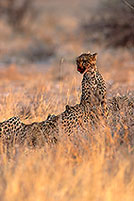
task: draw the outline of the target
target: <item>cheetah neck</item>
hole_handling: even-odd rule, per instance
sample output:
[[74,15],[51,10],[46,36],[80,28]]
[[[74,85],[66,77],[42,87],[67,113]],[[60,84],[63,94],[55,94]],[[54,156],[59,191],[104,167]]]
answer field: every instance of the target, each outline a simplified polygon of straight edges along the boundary
[[89,68],[86,68],[88,69],[84,72],[87,73],[94,74],[95,73],[99,70],[98,69],[96,65],[97,64],[91,64]]
[[82,92],[80,104],[86,105],[90,105],[90,107],[97,106],[97,105],[101,105],[105,100],[106,93],[106,89],[105,82],[102,76],[99,72],[97,66],[94,64],[84,73],[82,81]]

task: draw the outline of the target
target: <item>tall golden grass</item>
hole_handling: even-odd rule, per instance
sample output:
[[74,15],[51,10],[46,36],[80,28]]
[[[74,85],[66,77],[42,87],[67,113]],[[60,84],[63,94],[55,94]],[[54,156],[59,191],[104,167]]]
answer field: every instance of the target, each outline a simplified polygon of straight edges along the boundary
[[[111,137],[108,127],[101,127],[92,134],[87,131],[87,133],[74,134],[70,137],[66,136],[62,133],[62,138],[56,145],[50,146],[46,144],[41,148],[20,147],[15,145],[8,155],[7,152],[2,150],[2,144],[0,147],[0,198],[1,201],[55,201],[98,201],[133,201],[134,197],[134,159],[133,148],[125,145],[118,146],[118,139]],[[75,104],[79,102],[81,87],[80,88],[81,76],[76,71],[75,66],[68,64],[64,64],[64,68],[60,77],[57,71],[58,65],[48,71],[42,72],[34,70],[28,71],[27,67],[20,71],[15,65],[10,66],[6,69],[1,69],[0,90],[1,94],[0,103],[1,121],[15,115],[20,115],[23,121],[27,123],[35,121],[41,121],[45,119],[49,113],[57,114],[63,111],[65,104]],[[117,60],[117,63],[113,63],[113,68],[106,71],[106,64],[100,69],[103,73],[106,80],[110,80],[115,79],[112,85],[109,86],[109,91],[113,90],[116,92],[120,85],[116,80],[118,76],[114,73],[121,70],[119,60]],[[132,83],[133,78],[131,75],[125,82],[123,79],[124,86],[133,88]],[[107,60],[110,55],[106,55],[103,61]],[[107,142],[105,139],[106,132],[108,137]],[[127,71],[132,70],[130,66]],[[102,60],[99,62],[101,67]]]

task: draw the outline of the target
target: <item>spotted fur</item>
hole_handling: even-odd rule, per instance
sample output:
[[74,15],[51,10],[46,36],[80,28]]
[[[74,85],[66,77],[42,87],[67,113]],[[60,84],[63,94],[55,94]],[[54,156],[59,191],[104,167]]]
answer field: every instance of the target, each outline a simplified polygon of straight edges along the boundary
[[[18,142],[23,141],[23,140],[25,137],[25,131],[24,133],[25,125],[20,121],[19,117],[13,117],[9,119],[0,123],[0,136],[5,143],[5,141],[9,143],[14,143]],[[21,136],[20,135],[21,132]],[[21,137],[21,139],[19,138]]]

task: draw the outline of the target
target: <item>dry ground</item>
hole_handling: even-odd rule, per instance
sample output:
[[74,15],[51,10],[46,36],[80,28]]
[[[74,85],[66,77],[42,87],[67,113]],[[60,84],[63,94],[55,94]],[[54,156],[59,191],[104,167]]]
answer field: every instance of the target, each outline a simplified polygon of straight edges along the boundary
[[[7,157],[6,152],[1,149],[0,166],[0,200],[5,201],[11,201],[20,200],[32,201],[36,200],[43,201],[57,201],[73,200],[82,201],[109,201],[118,200],[129,201],[133,200],[134,194],[134,158],[133,149],[122,147],[118,148],[115,141],[110,138],[110,142],[112,146],[107,146],[104,139],[104,131],[100,129],[95,133],[95,139],[91,136],[84,138],[81,136],[66,137],[62,139],[60,143],[53,147],[45,146],[40,149],[24,148],[14,147],[9,158]],[[0,113],[1,111],[0,122],[14,115],[21,115],[22,121],[27,123],[44,120],[49,113],[57,114],[64,110],[65,104],[75,104],[79,102],[81,91],[81,81],[82,77],[76,70],[76,65],[63,60],[54,63],[49,70],[37,69],[34,65],[30,66],[27,65],[22,68],[14,64],[8,66],[0,69]],[[117,93],[124,94],[134,90],[133,61],[132,55],[127,51],[120,50],[102,51],[98,49],[99,54],[98,63],[99,68],[107,83],[108,93],[108,98]],[[109,128],[105,128],[107,133]]]

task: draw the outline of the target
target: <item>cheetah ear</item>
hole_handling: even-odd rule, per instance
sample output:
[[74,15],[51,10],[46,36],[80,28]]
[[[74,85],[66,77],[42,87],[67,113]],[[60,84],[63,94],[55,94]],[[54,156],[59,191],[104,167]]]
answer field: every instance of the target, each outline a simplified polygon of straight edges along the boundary
[[92,55],[94,61],[98,60],[97,59],[97,55],[99,54],[95,53]]

